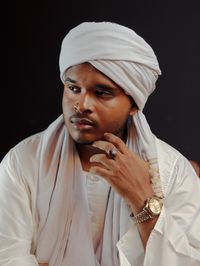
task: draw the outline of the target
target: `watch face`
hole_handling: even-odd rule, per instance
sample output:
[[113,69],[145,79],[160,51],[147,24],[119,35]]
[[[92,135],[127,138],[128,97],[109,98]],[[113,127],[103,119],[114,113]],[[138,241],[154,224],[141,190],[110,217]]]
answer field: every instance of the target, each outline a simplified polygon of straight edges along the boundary
[[151,198],[149,201],[149,208],[152,213],[156,215],[160,214],[161,210],[161,205],[158,199],[154,198]]

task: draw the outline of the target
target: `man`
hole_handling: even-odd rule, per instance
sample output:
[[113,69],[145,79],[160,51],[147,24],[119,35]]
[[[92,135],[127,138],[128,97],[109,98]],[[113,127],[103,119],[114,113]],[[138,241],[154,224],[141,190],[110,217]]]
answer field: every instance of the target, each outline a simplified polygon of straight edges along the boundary
[[1,213],[0,220],[0,259],[1,265],[19,266],[26,265],[75,266],[93,266],[98,265],[107,266],[128,265],[163,266],[167,265],[196,266],[200,264],[200,237],[198,229],[200,225],[200,183],[190,163],[177,151],[153,135],[142,112],[148,96],[153,92],[157,78],[161,72],[155,55],[152,49],[143,39],[130,29],[117,24],[107,22],[97,23],[81,23],[69,32],[63,41],[60,56],[60,75],[64,85],[63,100],[63,114],[44,131],[28,138],[20,143],[7,154],[2,162],[0,170],[1,185],[0,198]]

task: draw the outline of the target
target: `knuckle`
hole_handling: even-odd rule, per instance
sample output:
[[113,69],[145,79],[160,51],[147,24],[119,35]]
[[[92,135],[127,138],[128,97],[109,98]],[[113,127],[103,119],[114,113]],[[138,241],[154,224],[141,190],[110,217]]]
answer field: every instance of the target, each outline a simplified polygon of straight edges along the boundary
[[129,160],[129,158],[126,158],[128,157],[122,154],[120,157],[121,162],[124,164],[128,161],[126,160]]
[[101,162],[105,160],[105,155],[104,154],[100,154],[96,156],[97,160],[96,158],[96,162]]
[[113,170],[113,176],[119,177],[118,176],[120,175],[120,171],[121,172],[119,167],[118,166],[114,169]]
[[106,153],[108,153],[109,155],[110,152],[113,148],[114,147],[110,145],[110,143],[108,143],[107,145],[106,143],[105,149]]
[[118,146],[119,147],[122,143],[121,139],[117,138],[115,141],[116,146]]

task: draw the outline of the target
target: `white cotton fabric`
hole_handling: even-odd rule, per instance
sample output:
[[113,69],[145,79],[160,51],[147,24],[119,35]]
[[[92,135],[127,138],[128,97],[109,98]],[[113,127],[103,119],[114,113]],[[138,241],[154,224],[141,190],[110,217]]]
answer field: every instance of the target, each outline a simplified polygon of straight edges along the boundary
[[107,206],[107,202],[109,194],[110,186],[106,180],[101,177],[94,175],[93,175],[88,172],[83,171],[85,178],[85,179],[87,194],[89,213],[91,229],[91,231],[93,242],[94,251],[96,252],[97,249],[103,232],[104,223],[106,210]]
[[[200,182],[194,171],[189,163],[181,154],[165,143],[156,138],[156,146],[159,156],[159,163],[163,190],[165,197],[164,207],[157,223],[149,238],[145,254],[142,245],[137,228],[130,219],[129,215],[129,211],[125,202],[118,197],[121,207],[112,209],[112,204],[110,203],[106,214],[109,225],[104,232],[104,238],[106,241],[106,233],[110,237],[111,233],[116,226],[119,231],[115,241],[119,242],[112,242],[114,248],[116,244],[119,252],[119,261],[114,265],[127,266],[167,266],[171,265],[182,266],[200,266],[200,260]],[[54,254],[49,253],[49,258],[46,253],[43,262],[37,255],[39,218],[37,208],[37,204],[39,176],[39,162],[41,158],[41,143],[48,133],[59,124],[59,129],[64,128],[63,117],[60,117],[45,131],[30,137],[20,143],[9,152],[0,164],[0,266],[38,266],[38,263],[48,262],[50,266],[60,264],[52,264]],[[91,265],[84,261],[92,255],[86,246],[89,237],[80,239],[79,235],[85,228],[85,219],[82,219],[84,210],[86,212],[85,216],[89,216],[88,208],[85,209],[87,199],[81,195],[77,194],[78,190],[74,196],[84,209],[77,216],[73,218],[76,228],[71,228],[71,233],[75,233],[76,237],[73,249],[77,259],[76,264],[70,263],[70,260],[60,265],[65,266],[86,266]],[[51,248],[51,240],[56,239],[59,228],[54,225],[51,232],[43,242],[47,247]],[[56,149],[55,142],[50,142],[51,149],[47,150],[46,158],[47,162],[52,160]],[[44,193],[53,195],[56,188],[52,188],[52,182],[47,175],[46,182],[47,187]],[[109,260],[109,256],[110,241],[105,246],[105,259]],[[81,190],[87,195],[87,191],[85,183]],[[65,205],[61,199],[60,209],[64,209]],[[62,212],[59,217],[61,226],[63,217]],[[104,261],[104,266],[110,266],[109,261]],[[55,208],[54,214],[57,218],[58,213]],[[110,200],[117,196],[112,193]],[[72,157],[76,157],[75,149]],[[59,136],[62,130],[56,132]],[[48,213],[51,206],[47,206]],[[61,235],[65,237],[64,231]],[[75,176],[75,180],[80,177]],[[65,188],[67,191],[67,182]],[[50,168],[49,172],[54,169]],[[108,220],[112,217],[111,221]]]

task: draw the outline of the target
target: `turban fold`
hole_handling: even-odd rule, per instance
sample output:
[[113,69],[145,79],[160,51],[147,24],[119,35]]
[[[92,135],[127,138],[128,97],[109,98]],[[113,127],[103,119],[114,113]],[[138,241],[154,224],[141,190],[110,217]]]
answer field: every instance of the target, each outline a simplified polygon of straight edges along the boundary
[[132,96],[141,111],[144,107],[148,96],[152,93],[155,88],[155,84],[159,74],[161,73],[157,59],[152,49],[143,38],[138,35],[135,31],[119,24],[108,22],[84,22],[74,28],[67,34],[62,43],[59,61],[61,79],[64,83],[64,72],[70,67],[81,63],[88,62],[111,79],[123,89],[128,94]]

